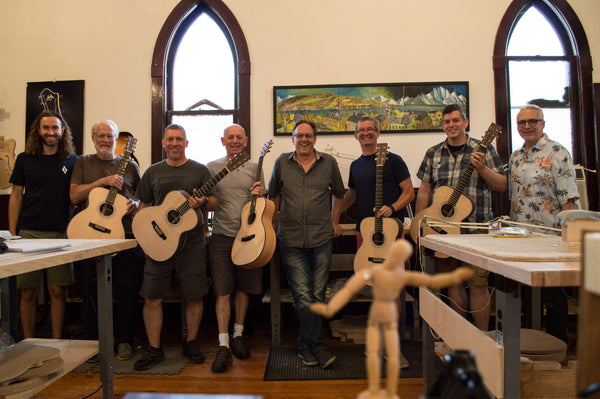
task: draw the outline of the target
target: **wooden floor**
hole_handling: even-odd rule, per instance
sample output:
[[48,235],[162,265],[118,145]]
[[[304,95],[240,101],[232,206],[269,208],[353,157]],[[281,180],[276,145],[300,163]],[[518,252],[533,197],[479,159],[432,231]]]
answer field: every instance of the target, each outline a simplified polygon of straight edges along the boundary
[[[210,369],[216,350],[217,336],[216,327],[201,327],[200,346],[206,357],[206,363],[198,365],[190,364],[177,376],[148,375],[114,375],[114,398],[121,398],[128,392],[198,393],[209,394],[246,394],[261,395],[264,399],[355,398],[357,394],[366,389],[367,380],[285,381],[262,381],[270,345],[270,330],[267,328],[255,330],[247,342],[251,351],[251,359],[239,360],[234,358],[232,367],[226,372],[221,374],[212,373]],[[98,374],[80,374],[70,373],[36,395],[36,399],[65,399],[82,398],[96,390],[101,385]],[[398,385],[399,396],[403,399],[418,399],[423,393],[423,379],[401,379]],[[296,338],[294,329],[284,328],[283,345],[294,344]],[[90,398],[103,398],[100,390]],[[333,344],[336,339],[329,338]],[[326,336],[331,335],[326,330]]]

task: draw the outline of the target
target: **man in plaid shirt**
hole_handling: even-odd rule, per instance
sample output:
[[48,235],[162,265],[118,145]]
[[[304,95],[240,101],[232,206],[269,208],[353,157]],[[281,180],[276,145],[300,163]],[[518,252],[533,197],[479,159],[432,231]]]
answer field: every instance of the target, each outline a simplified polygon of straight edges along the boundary
[[[490,145],[486,153],[476,152],[481,141],[467,136],[466,129],[469,122],[464,111],[460,106],[453,104],[445,107],[443,111],[443,128],[447,136],[446,140],[428,149],[416,176],[422,181],[418,191],[416,203],[416,213],[428,207],[437,188],[441,186],[455,187],[465,170],[472,162],[475,170],[464,190],[464,194],[473,201],[473,212],[463,222],[487,222],[491,216],[491,190],[503,192],[507,189],[507,179],[503,171],[502,163],[495,149]],[[482,330],[488,331],[490,307],[488,284],[487,280],[489,272],[471,265],[466,265],[474,270],[475,274],[467,281],[469,292],[463,283],[448,287],[452,309],[466,317],[467,310],[471,311],[475,325]],[[457,267],[459,262],[452,258],[436,260],[436,272],[446,271]]]

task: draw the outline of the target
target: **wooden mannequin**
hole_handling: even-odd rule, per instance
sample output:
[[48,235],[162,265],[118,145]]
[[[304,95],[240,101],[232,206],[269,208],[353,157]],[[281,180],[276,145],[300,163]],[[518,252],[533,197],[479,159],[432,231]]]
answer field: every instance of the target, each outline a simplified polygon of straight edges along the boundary
[[[396,299],[403,288],[408,285],[413,286],[425,286],[437,289],[443,288],[461,282],[470,277],[472,273],[469,269],[461,267],[452,272],[434,275],[418,272],[405,271],[404,266],[405,261],[412,253],[412,245],[403,239],[396,241],[390,249],[387,259],[383,262],[362,270],[350,278],[343,288],[332,297],[328,304],[322,303],[316,303],[311,306],[312,311],[325,317],[330,318],[338,311],[359,291],[367,284],[373,285],[373,300],[369,311],[366,335],[367,369],[369,385],[367,390],[360,393],[357,399],[399,399],[397,392],[397,383],[399,372],[399,364],[400,343],[398,333],[398,314]],[[380,374],[381,363],[379,355],[379,350],[381,346],[381,329],[383,329],[383,337],[387,354],[387,380],[385,389],[380,388]]]

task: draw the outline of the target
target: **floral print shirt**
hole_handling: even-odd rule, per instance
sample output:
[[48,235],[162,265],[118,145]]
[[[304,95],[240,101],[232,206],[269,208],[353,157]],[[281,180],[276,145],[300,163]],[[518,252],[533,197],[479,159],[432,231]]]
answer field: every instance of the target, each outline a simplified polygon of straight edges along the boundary
[[[579,197],[576,182],[572,159],[567,149],[557,142],[550,140],[546,134],[526,153],[525,145],[511,154],[509,162],[509,184],[511,208],[510,213],[510,220],[548,227],[557,227],[556,214],[561,211],[563,205],[570,199]],[[539,232],[548,233],[547,229]]]

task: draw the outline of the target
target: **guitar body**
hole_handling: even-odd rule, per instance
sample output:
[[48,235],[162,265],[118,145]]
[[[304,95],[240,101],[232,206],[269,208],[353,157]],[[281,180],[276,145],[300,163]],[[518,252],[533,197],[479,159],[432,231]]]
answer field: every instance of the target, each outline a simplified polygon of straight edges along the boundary
[[[447,203],[454,191],[453,187],[443,186],[437,189],[433,195],[432,204],[418,213],[411,222],[410,233],[412,239],[416,243],[420,235],[424,236],[428,234],[461,234],[460,227],[454,226],[438,226],[433,228],[421,222],[425,216],[430,216],[442,220],[457,223],[461,222],[473,212],[474,206],[473,202],[468,196],[461,194],[457,201],[455,207]],[[422,228],[422,235],[420,230]]]
[[387,255],[389,250],[393,245],[399,235],[402,223],[398,219],[392,218],[381,218],[382,226],[381,232],[375,227],[377,217],[367,217],[362,220],[360,224],[360,231],[363,238],[363,242],[356,254],[354,260],[354,271],[357,273],[366,268],[371,268],[374,264],[383,263]]
[[231,254],[232,260],[234,264],[251,269],[262,267],[268,263],[272,257],[276,246],[276,236],[272,225],[272,221],[275,209],[273,201],[263,198],[257,198],[254,215],[250,213],[251,201],[245,204],[241,213],[241,227],[234,241]]
[[127,198],[117,193],[113,204],[106,203],[106,199],[110,190],[102,187],[96,187],[90,191],[88,198],[88,206],[82,211],[73,217],[68,226],[66,232],[68,238],[73,239],[121,239],[125,238],[125,234],[122,222],[122,218],[127,212]]
[[190,195],[183,191],[173,191],[168,193],[161,205],[146,207],[140,210],[133,219],[132,226],[132,230],[136,239],[146,255],[156,261],[164,261],[170,258],[182,247],[185,242],[185,233],[195,227],[202,218],[201,214],[195,208],[181,214],[176,209],[187,201]]
[[0,136],[0,189],[4,189],[12,186],[9,180],[13,170],[15,162],[15,156],[14,149],[15,151],[16,141],[13,139],[9,139],[5,141],[3,136]]

